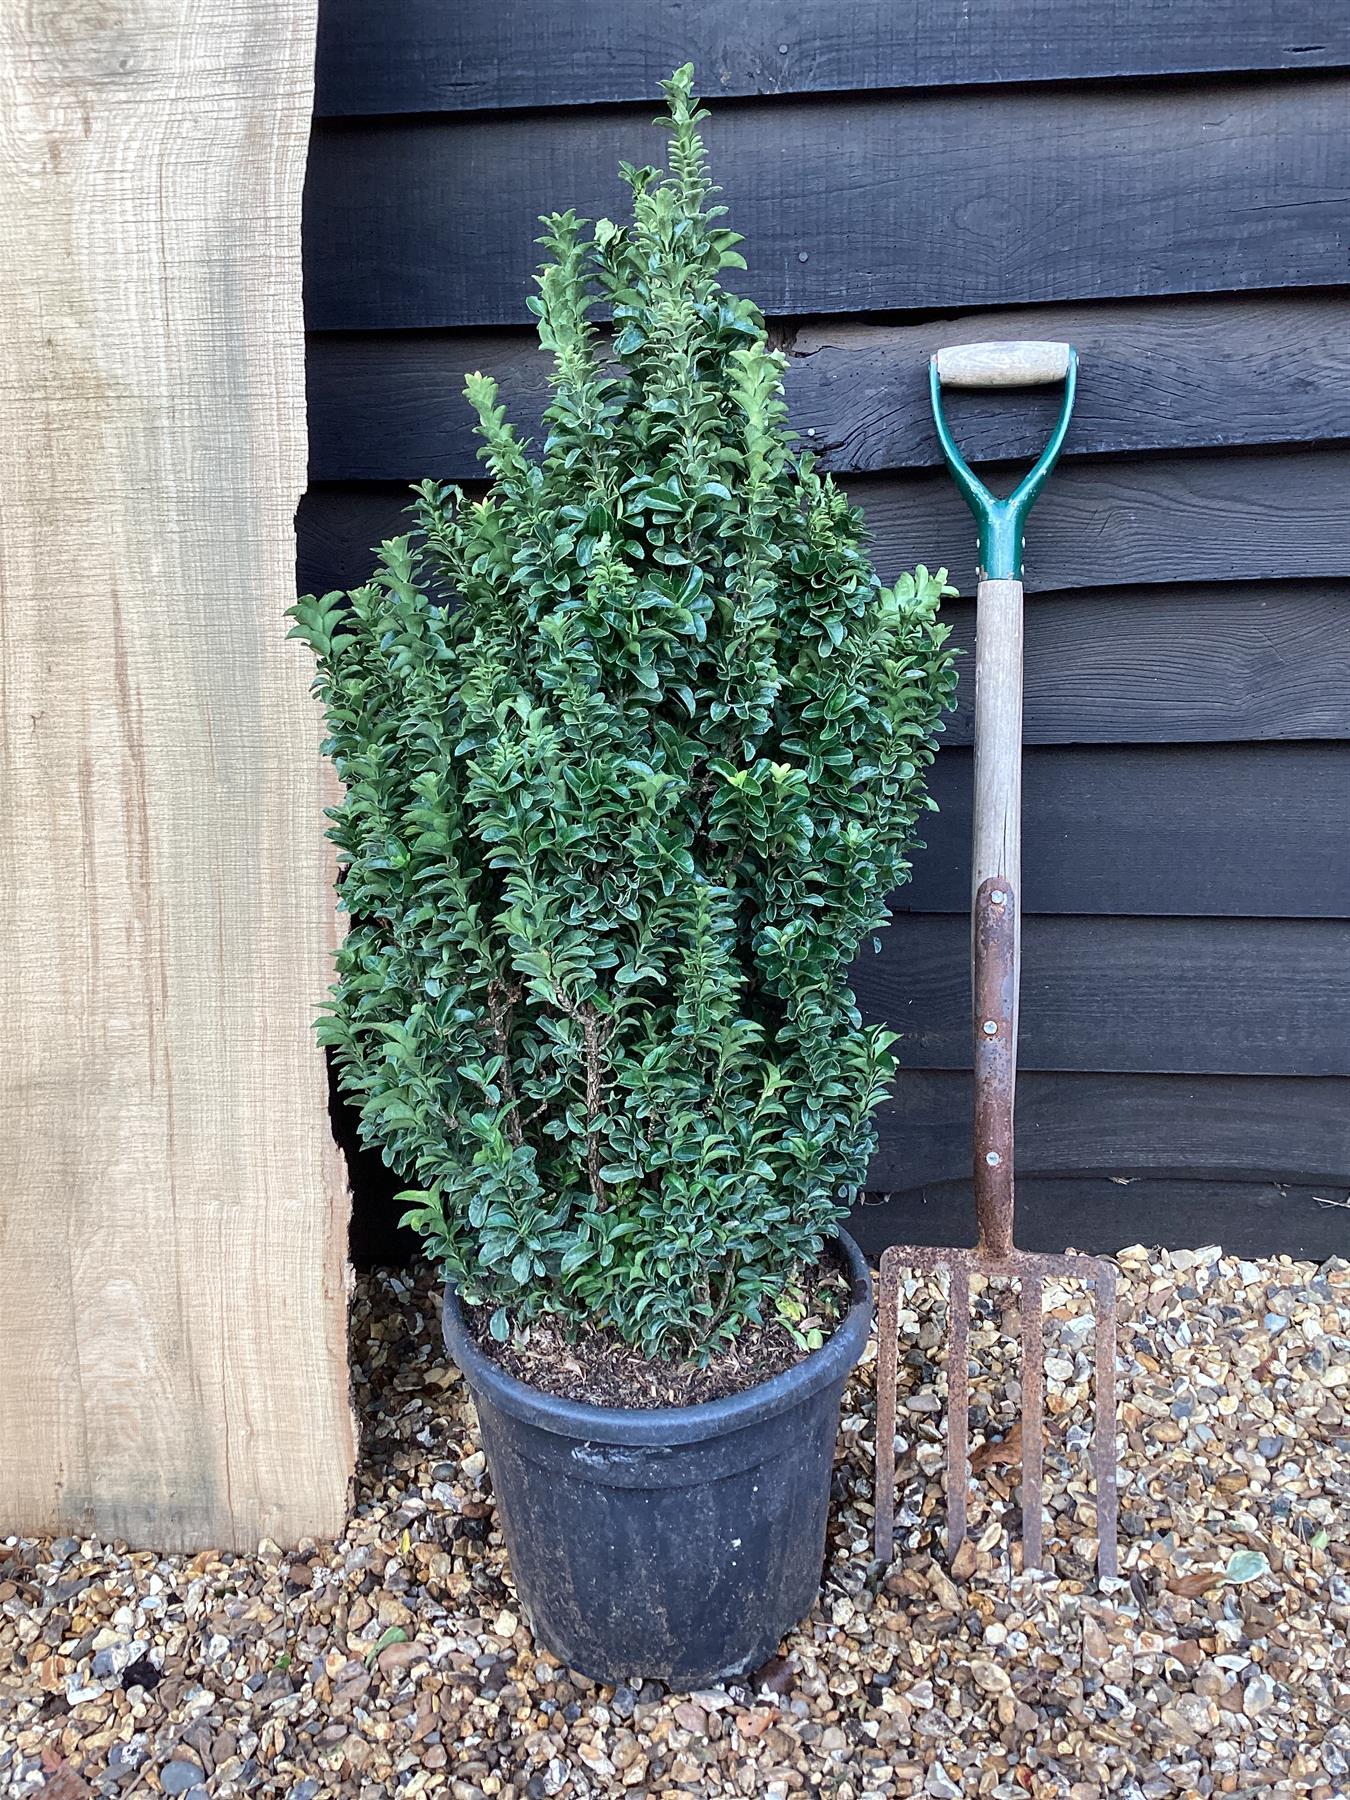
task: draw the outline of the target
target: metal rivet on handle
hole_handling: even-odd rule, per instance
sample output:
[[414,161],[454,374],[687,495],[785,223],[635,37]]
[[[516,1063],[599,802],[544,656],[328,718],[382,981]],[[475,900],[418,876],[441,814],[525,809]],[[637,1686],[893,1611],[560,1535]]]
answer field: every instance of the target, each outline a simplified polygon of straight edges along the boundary
[[994,905],[1001,906],[1005,903],[1006,895],[1000,890],[993,890],[990,896],[991,900]]
[[998,1166],[1001,1162],[1001,1158],[999,1153],[995,1151],[991,1151],[986,1154],[985,1160],[989,1166]]
[[991,1036],[996,1034],[998,1029],[996,1021],[988,1020],[983,1023],[982,1029],[984,1033]]

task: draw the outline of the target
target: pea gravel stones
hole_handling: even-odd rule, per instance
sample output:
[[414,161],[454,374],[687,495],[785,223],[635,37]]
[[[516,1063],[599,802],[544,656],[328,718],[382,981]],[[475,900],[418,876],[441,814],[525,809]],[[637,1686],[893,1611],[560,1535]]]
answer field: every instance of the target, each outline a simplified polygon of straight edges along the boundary
[[0,1540],[0,1794],[259,1796],[531,1800],[609,1795],[914,1796],[1049,1800],[1225,1795],[1336,1798],[1350,1782],[1350,1267],[1138,1250],[1120,1256],[1121,1580],[1104,1588],[1096,1582],[1090,1498],[1077,1490],[1078,1438],[1089,1421],[1090,1377],[1073,1297],[1047,1294],[1047,1361],[1058,1369],[1048,1419],[1046,1574],[1015,1576],[1005,1547],[1016,1493],[1015,1386],[998,1358],[1006,1324],[976,1296],[971,1336],[974,1455],[984,1470],[970,1553],[955,1577],[942,1566],[938,1370],[924,1355],[943,1330],[938,1287],[905,1296],[911,1358],[900,1363],[901,1450],[897,1560],[885,1571],[871,1561],[873,1358],[846,1391],[824,1594],[814,1614],[752,1681],[686,1696],[649,1684],[605,1688],[571,1676],[534,1648],[506,1569],[470,1405],[439,1347],[438,1292],[431,1281],[384,1274],[359,1282],[352,1330],[365,1449],[353,1521],[340,1543],[249,1555],[160,1558],[84,1541]]

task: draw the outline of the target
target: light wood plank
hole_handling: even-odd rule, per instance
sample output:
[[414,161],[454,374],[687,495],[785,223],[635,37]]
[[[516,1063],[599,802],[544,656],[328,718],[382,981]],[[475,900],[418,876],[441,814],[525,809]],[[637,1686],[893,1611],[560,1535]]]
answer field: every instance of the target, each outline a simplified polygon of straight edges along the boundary
[[299,219],[311,100],[314,0],[143,0],[135,9],[11,7],[0,13],[0,389],[0,710],[7,802],[0,816],[0,910],[6,922],[0,1206],[0,1531],[82,1530],[165,1549],[333,1534],[343,1525],[354,1447],[346,1355],[346,1182],[327,1122],[325,1070],[309,1025],[325,987],[334,926],[320,816],[324,783],[306,658],[283,635],[294,560],[292,516],[305,464]]

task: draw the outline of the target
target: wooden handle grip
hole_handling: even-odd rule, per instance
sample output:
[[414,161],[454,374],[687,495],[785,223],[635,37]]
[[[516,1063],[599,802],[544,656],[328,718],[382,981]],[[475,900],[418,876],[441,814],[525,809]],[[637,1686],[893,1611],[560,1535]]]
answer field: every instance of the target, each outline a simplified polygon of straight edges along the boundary
[[1007,343],[988,342],[945,347],[936,352],[935,360],[940,383],[945,386],[972,388],[1011,387],[1052,383],[1063,379],[1068,370],[1070,347],[1067,343],[1040,341],[1016,341]]

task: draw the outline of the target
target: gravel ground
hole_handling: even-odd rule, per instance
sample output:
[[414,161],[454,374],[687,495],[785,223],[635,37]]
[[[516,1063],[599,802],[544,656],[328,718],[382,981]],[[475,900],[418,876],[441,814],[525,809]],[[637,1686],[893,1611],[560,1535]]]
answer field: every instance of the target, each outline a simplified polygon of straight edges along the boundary
[[940,1323],[940,1295],[923,1287],[909,1295],[901,1439],[901,1552],[889,1572],[870,1563],[873,1357],[846,1395],[825,1586],[818,1609],[753,1681],[686,1696],[650,1684],[604,1688],[568,1674],[534,1646],[509,1582],[470,1403],[438,1347],[435,1295],[425,1280],[383,1273],[358,1284],[352,1331],[365,1448],[353,1521],[340,1543],[168,1559],[74,1538],[0,1543],[0,1792],[9,1795],[208,1795],[529,1797],[615,1794],[874,1797],[992,1795],[993,1799],[1350,1794],[1350,1267],[1138,1250],[1123,1252],[1120,1344],[1123,1579],[1103,1590],[1092,1574],[1094,1512],[1070,1465],[1090,1422],[1086,1341],[1069,1295],[1049,1295],[1051,1574],[1015,1577],[1003,1532],[1016,1474],[997,1446],[1018,1398],[999,1335],[1011,1321],[980,1296],[971,1354],[990,1368],[975,1385],[986,1506],[955,1572],[934,1560],[941,1517],[939,1383],[930,1356]]

